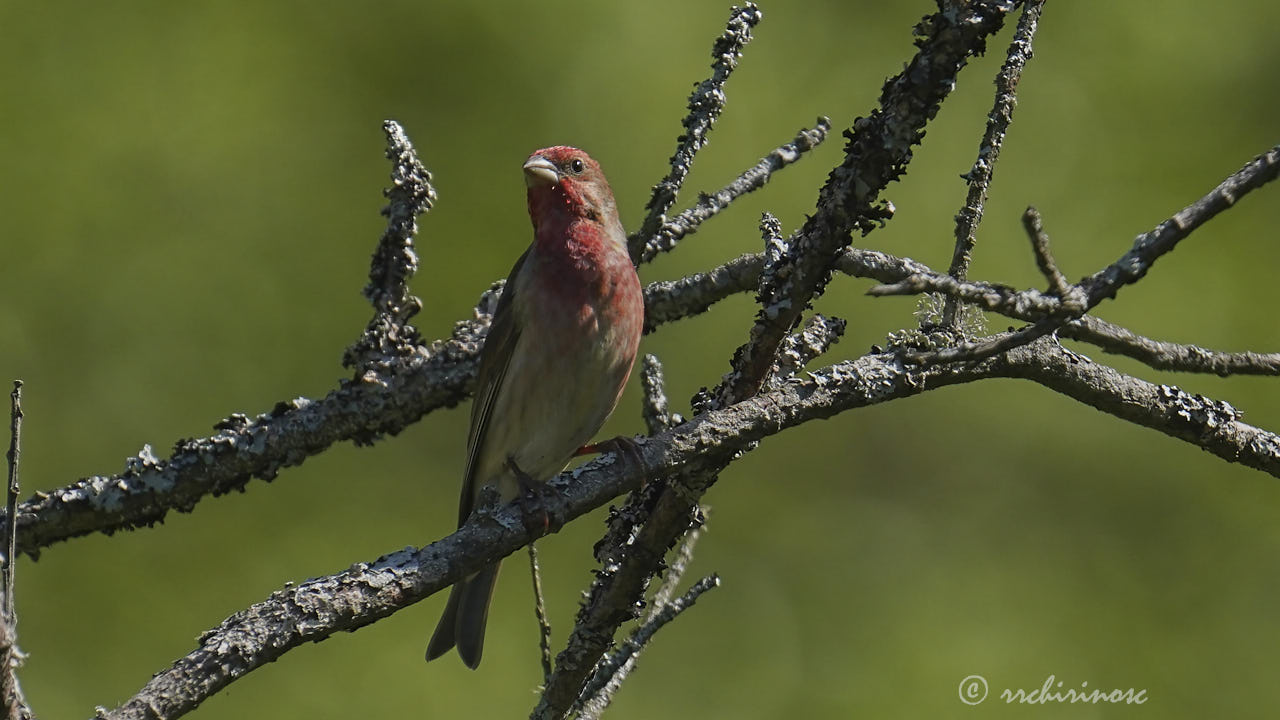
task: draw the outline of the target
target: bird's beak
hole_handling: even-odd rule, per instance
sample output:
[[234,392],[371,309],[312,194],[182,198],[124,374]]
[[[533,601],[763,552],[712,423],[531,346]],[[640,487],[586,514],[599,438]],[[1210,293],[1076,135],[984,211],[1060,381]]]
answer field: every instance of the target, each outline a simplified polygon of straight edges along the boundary
[[541,156],[533,156],[523,166],[526,184],[530,188],[542,185],[553,185],[559,182],[560,176],[558,171],[554,164]]

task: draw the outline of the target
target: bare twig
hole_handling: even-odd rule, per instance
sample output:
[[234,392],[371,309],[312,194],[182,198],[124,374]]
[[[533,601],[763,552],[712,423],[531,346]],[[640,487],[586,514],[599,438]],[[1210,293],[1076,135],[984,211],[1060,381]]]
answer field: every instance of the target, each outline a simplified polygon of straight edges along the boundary
[[752,39],[752,29],[763,16],[755,3],[747,2],[743,8],[734,7],[724,33],[716,41],[712,50],[712,75],[697,85],[690,96],[688,104],[689,112],[682,122],[685,131],[670,161],[671,172],[654,187],[652,196],[646,207],[648,213],[638,233],[629,240],[629,250],[634,263],[640,258],[642,250],[659,231],[665,220],[665,215],[675,203],[679,191],[691,167],[695,155],[708,141],[709,131],[723,109],[725,102],[724,87],[730,75],[736,67],[744,47]]
[[[3,615],[0,619],[0,698],[6,720],[30,720],[32,713],[27,703],[17,676],[17,670],[24,658],[17,645],[14,572],[17,557],[16,542],[16,524],[11,522],[6,534],[7,542],[3,572]],[[21,402],[22,380],[14,380],[11,394],[10,443],[7,455],[8,466],[7,505],[8,517],[14,517],[17,509],[17,498],[20,492],[19,479],[21,447],[21,428],[23,417]]]
[[[582,703],[578,717],[582,720],[599,718],[609,705],[622,683],[634,668],[639,655],[659,630],[684,611],[692,607],[699,597],[708,590],[720,586],[719,575],[713,574],[696,582],[686,593],[651,613],[644,623],[634,631],[622,645],[598,666],[591,682],[584,691],[586,700]],[[597,677],[601,678],[599,687],[593,687]]]
[[[1197,228],[1244,196],[1280,176],[1280,146],[1276,146],[1256,158],[1217,186],[1214,190],[1147,233],[1139,236],[1131,249],[1117,261],[1056,296],[1044,295],[1035,291],[1019,291],[997,286],[960,282],[951,277],[930,273],[917,273],[897,283],[870,288],[868,295],[886,295],[936,291],[977,304],[986,309],[1013,315],[1032,309],[1039,316],[1033,325],[1014,334],[925,353],[906,351],[903,359],[919,364],[978,360],[1002,352],[1044,336],[1080,317],[1102,301],[1115,295],[1120,288],[1141,278],[1158,258],[1171,250]],[[1038,254],[1048,252],[1033,242]],[[1050,257],[1048,267],[1055,267]]]
[[626,677],[634,668],[639,655],[646,643],[638,639],[637,634],[656,619],[670,603],[692,559],[694,549],[701,534],[701,527],[695,527],[685,534],[665,575],[654,596],[644,622],[631,632],[630,639],[599,663],[582,692],[581,717],[587,717],[594,712],[596,716],[610,703],[613,695]]
[[959,281],[949,275],[929,271],[917,272],[890,284],[872,286],[865,294],[872,296],[912,295],[935,292],[951,296],[982,309],[1018,318],[1036,318],[1057,313],[1061,310],[1061,299],[1033,290],[1020,291],[1007,286],[971,281]]
[[[6,514],[11,518],[16,516],[20,488],[19,481],[21,446],[21,428],[23,417],[21,402],[22,380],[14,380],[11,395],[11,433],[9,449],[7,455],[8,473]],[[17,523],[9,523],[6,533],[6,549],[4,561],[3,584],[4,601],[3,606],[3,615],[6,622],[13,623],[15,619],[14,608],[14,577],[17,554]]]
[[1125,328],[1088,315],[1059,329],[1060,336],[1093,344],[1106,352],[1132,357],[1155,369],[1184,372],[1211,373],[1221,376],[1238,375],[1280,375],[1280,353],[1265,353],[1245,352],[1231,353],[1203,348],[1193,344],[1183,344],[1157,341],[1137,334]]
[[540,660],[543,670],[544,683],[550,677],[552,670],[552,656],[550,644],[551,628],[546,610],[541,581],[538,557],[535,543],[531,542],[527,545],[535,604],[535,613],[539,629]]
[[670,603],[686,572],[693,560],[694,551],[703,533],[705,525],[700,525],[692,528],[684,535],[677,548],[660,585],[654,595],[646,621],[651,620],[664,608]]
[[1280,477],[1280,437],[1240,421],[1241,413],[1227,403],[1188,393],[1173,385],[1151,383],[1125,374],[1061,347],[1049,337],[1019,348],[995,360],[992,370],[999,375],[1028,379],[1114,416],[1194,444],[1227,461],[1241,464]]
[[646,290],[645,332],[649,333],[665,323],[701,313],[720,300],[756,287],[763,264],[763,257],[760,253],[739,257],[704,273],[694,273],[673,281],[659,281],[650,284]]
[[[996,77],[996,95],[974,165],[965,177],[969,187],[965,204],[956,217],[956,241],[952,260],[948,274],[959,280],[965,279],[994,171],[1017,101],[1016,92],[1023,69],[1032,56],[1032,42],[1043,5],[1043,0],[1028,0],[1024,5],[1005,61]],[[954,326],[958,303],[954,296],[948,296],[943,311],[943,325]]]
[[944,348],[928,351],[902,350],[903,361],[921,366],[939,363],[972,362],[985,359],[1014,348],[1022,346],[1051,333],[1060,325],[1054,318],[1044,318],[1015,332],[999,334],[976,342],[963,342]]
[[1106,298],[1113,298],[1121,287],[1135,282],[1145,275],[1157,259],[1167,253],[1199,227],[1220,213],[1228,209],[1250,192],[1276,179],[1280,172],[1280,145],[1276,145],[1252,160],[1209,193],[1148,232],[1138,237],[1129,251],[1116,262],[1082,281],[1082,285],[1088,294],[1088,310]]
[[[640,262],[648,262],[662,252],[670,251],[684,237],[695,232],[701,224],[725,209],[735,200],[743,195],[763,187],[776,172],[800,159],[806,153],[824,141],[830,128],[830,121],[821,116],[813,129],[801,129],[792,142],[776,148],[722,189],[713,194],[700,194],[697,204],[664,223],[654,236],[645,241],[640,256]],[[637,232],[629,241],[633,243],[640,242],[641,233]]]
[[1037,210],[1033,207],[1028,207],[1023,216],[1023,225],[1031,242],[1038,269],[1047,278],[1049,292],[1061,298],[1066,298],[1070,292],[1070,284],[1057,266],[1050,249],[1050,240],[1043,228],[1042,218]]

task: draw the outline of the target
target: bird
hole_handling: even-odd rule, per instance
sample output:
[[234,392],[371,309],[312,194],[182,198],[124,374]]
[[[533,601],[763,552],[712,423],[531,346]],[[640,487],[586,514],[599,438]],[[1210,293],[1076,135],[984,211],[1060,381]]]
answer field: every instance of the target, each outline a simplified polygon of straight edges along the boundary
[[[476,390],[471,413],[458,523],[461,528],[475,508],[483,488],[493,488],[505,503],[556,476],[576,455],[600,449],[589,443],[615,408],[631,372],[643,330],[644,310],[643,293],[609,183],[598,163],[582,149],[556,145],[533,152],[523,164],[528,208],[534,231],[533,241],[512,267],[495,310],[480,356]],[[442,616],[427,646],[428,662],[456,647],[463,664],[475,670],[481,661],[487,617],[500,565],[496,562],[454,584]]]

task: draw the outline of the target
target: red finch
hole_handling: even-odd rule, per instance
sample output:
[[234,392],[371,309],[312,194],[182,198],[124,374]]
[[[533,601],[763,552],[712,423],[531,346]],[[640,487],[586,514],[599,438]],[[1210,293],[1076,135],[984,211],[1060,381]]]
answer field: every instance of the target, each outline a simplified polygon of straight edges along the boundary
[[[528,482],[544,483],[561,471],[598,431],[615,406],[631,371],[642,332],[644,309],[641,285],[627,251],[626,235],[619,219],[613,194],[599,165],[582,150],[560,146],[536,151],[523,165],[534,240],[510,272],[482,351],[468,439],[468,455],[459,509],[459,526],[473,513],[481,488],[494,487],[504,502],[516,498]],[[463,663],[475,670],[481,659],[488,610],[500,564],[496,563],[454,584],[442,617],[427,647],[428,661],[456,646]]]

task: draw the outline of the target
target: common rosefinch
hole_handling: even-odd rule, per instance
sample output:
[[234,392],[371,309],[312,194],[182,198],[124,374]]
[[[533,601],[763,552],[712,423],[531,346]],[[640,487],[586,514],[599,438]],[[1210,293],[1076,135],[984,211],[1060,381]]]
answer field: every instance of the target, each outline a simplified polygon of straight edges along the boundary
[[[544,483],[561,471],[598,430],[615,407],[631,371],[642,332],[644,308],[640,283],[629,257],[613,194],[599,165],[582,150],[561,146],[535,151],[523,165],[535,240],[513,266],[494,314],[481,357],[468,439],[468,455],[459,510],[459,527],[471,515],[482,487],[494,487],[504,502],[516,498],[528,482]],[[428,645],[426,659],[435,659],[456,645],[463,663],[474,670],[481,660],[487,615],[499,568],[497,562],[454,584],[442,617]]]

